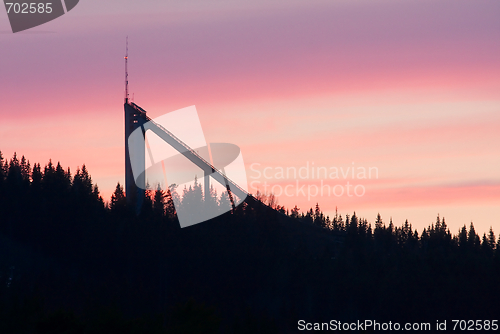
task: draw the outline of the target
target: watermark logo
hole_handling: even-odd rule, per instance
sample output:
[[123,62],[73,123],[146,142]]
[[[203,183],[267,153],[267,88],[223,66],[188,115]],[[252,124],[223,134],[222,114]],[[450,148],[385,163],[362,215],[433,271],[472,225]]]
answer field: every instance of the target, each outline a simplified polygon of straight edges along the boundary
[[79,0],[55,0],[51,1],[11,0],[4,0],[4,3],[10,23],[13,33],[18,32],[32,28],[48,22],[61,16],[73,9],[78,4]]
[[304,165],[298,168],[294,166],[285,167],[281,166],[274,167],[268,166],[263,166],[259,163],[254,163],[250,165],[251,175],[250,189],[261,191],[265,194],[270,193],[277,197],[283,196],[290,197],[301,197],[306,198],[310,202],[311,198],[320,197],[362,197],[366,194],[365,182],[379,178],[379,172],[377,167],[373,167],[357,166],[353,161],[351,166],[316,166],[314,162],[307,161]]
[[[244,201],[247,193],[247,177],[241,151],[237,145],[226,143],[215,143],[207,144],[195,106],[191,106],[161,116],[149,121],[138,127],[130,134],[128,140],[130,161],[136,186],[142,189],[147,189],[149,184],[154,189],[168,190],[173,184],[180,190],[192,190],[192,192],[184,191],[183,197],[179,200],[174,200],[174,204],[181,227],[187,227],[211,219],[229,211]],[[215,171],[206,167],[211,165],[239,188],[237,189],[224,182],[224,178]],[[215,185],[222,189],[220,200],[215,194]],[[230,197],[233,203],[229,202]]]

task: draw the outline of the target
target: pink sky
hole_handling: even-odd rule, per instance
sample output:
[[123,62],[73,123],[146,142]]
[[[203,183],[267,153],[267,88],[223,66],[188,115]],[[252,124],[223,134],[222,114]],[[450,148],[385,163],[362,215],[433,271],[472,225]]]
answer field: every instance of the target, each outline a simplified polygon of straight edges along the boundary
[[[130,39],[130,87],[137,102],[153,117],[191,105],[196,105],[208,142],[231,142],[241,147],[249,179],[254,175],[249,166],[256,162],[262,167],[302,167],[308,163],[326,167],[373,166],[379,169],[379,179],[353,181],[366,186],[364,197],[327,197],[279,196],[279,204],[306,210],[317,202],[330,215],[337,207],[342,214],[354,212],[372,222],[378,211],[387,222],[391,216],[398,226],[407,219],[420,231],[435,220],[438,213],[445,218],[453,233],[472,220],[481,232],[492,227],[500,233],[500,57],[500,3],[496,1],[286,1],[217,1],[211,2],[149,1],[131,2],[86,0],[63,17],[25,32],[11,34],[6,12],[0,9],[0,151],[9,158],[15,151],[34,161],[45,163],[51,158],[74,170],[85,162],[106,200],[117,183],[124,181],[123,94],[123,60],[125,35]],[[270,185],[289,185],[297,180],[270,179]],[[312,186],[321,180],[299,180]]]

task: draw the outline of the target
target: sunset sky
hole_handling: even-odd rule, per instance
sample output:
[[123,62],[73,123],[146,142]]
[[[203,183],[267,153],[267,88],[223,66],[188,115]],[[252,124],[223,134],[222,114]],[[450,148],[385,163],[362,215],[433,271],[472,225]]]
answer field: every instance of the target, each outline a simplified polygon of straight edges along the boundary
[[[50,158],[73,170],[85,163],[107,201],[117,182],[124,183],[124,119],[123,110],[125,37],[129,36],[129,80],[134,99],[153,118],[190,105],[196,105],[207,142],[227,142],[240,146],[247,170],[248,182],[266,182],[277,189],[297,184],[308,186],[355,184],[365,187],[365,196],[278,196],[279,204],[306,210],[318,203],[325,213],[356,214],[373,222],[379,211],[386,223],[391,218],[398,227],[407,219],[420,232],[441,215],[454,233],[472,221],[481,233],[492,227],[500,233],[500,0],[429,0],[249,1],[82,0],[71,12],[49,23],[20,33],[12,34],[5,9],[0,9],[0,150],[8,159],[16,152],[34,162],[47,163]],[[268,171],[313,166],[328,168],[377,167],[379,178],[363,179],[290,179],[256,177],[268,166]]]

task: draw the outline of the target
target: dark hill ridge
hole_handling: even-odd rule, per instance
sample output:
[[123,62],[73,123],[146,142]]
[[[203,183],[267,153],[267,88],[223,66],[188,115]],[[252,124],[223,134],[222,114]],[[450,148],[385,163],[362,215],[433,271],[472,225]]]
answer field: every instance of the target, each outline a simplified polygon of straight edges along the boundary
[[496,319],[500,290],[497,278],[500,273],[500,250],[493,232],[480,238],[471,226],[452,236],[442,218],[418,235],[407,222],[400,227],[384,223],[379,216],[373,225],[355,215],[325,217],[318,206],[304,214],[275,205],[271,208],[251,199],[233,211],[203,223],[180,229],[173,210],[174,192],[149,192],[139,216],[126,203],[122,188],[118,185],[108,206],[104,203],[84,166],[74,174],[51,162],[43,169],[37,164],[32,168],[26,160],[15,157],[8,162],[1,162],[0,183],[0,322],[6,333],[264,333],[294,333],[301,318],[307,322],[373,320],[399,322],[431,322],[447,319]]

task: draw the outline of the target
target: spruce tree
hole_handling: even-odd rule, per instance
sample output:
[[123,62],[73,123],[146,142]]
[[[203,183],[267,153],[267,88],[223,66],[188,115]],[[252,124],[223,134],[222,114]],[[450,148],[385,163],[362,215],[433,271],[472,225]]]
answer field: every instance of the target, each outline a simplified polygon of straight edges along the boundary
[[490,228],[488,236],[488,242],[491,248],[491,249],[495,249],[496,245],[496,238],[493,230],[491,226],[490,227]]
[[118,182],[114,192],[111,197],[110,205],[110,209],[112,210],[116,210],[124,208],[126,205],[126,199],[124,191],[123,186],[121,186],[119,182]]
[[161,217],[165,216],[165,199],[166,195],[164,191],[161,188],[158,184],[157,188],[154,193],[153,202],[153,211],[156,217]]

